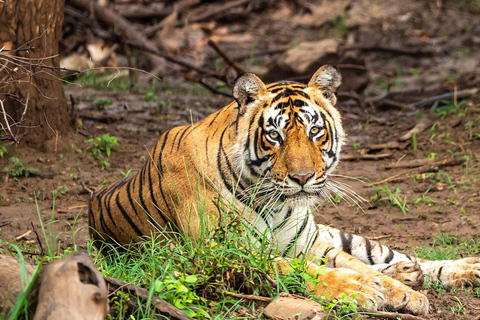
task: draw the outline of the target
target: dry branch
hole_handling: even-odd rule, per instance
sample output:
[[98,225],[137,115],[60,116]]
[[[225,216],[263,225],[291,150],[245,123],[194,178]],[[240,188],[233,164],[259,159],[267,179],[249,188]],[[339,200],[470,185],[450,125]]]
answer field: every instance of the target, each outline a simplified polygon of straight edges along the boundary
[[425,158],[421,159],[416,159],[408,161],[398,162],[394,164],[385,166],[385,169],[406,168],[415,168],[428,165],[432,165],[435,162],[434,159],[428,158]]
[[358,310],[361,314],[365,314],[371,317],[373,317],[385,319],[394,319],[413,320],[424,320],[425,318],[420,317],[409,314],[400,313],[392,312],[377,311],[363,308],[359,306]]
[[355,50],[381,52],[385,52],[399,55],[422,56],[431,56],[439,53],[438,50],[434,50],[427,48],[414,48],[400,47],[380,45],[362,45],[357,44],[353,45],[346,46],[341,49],[346,50]]
[[208,43],[222,58],[224,61],[236,70],[238,74],[242,74],[245,72],[241,66],[230,58],[214,41],[210,40],[209,39]]
[[441,161],[435,162],[431,164],[419,167],[412,170],[405,171],[403,172],[379,181],[364,185],[364,187],[367,187],[379,185],[388,182],[403,180],[408,178],[407,174],[416,174],[430,171],[432,168],[437,167],[452,166],[459,165],[465,162],[465,158],[458,158],[454,159],[446,159]]
[[429,127],[431,126],[431,122],[429,118],[427,117],[423,117],[414,127],[405,134],[399,138],[399,141],[405,141],[411,138],[414,134],[418,134],[424,131]]
[[230,9],[250,3],[250,0],[238,0],[236,1],[231,1],[233,2],[228,1],[224,4],[220,6],[215,7],[212,9],[197,16],[191,17],[188,22],[199,22],[207,20],[212,18],[218,15],[221,15],[225,13],[225,11],[230,10]]
[[159,53],[158,47],[136,30],[130,22],[109,8],[100,6],[94,2],[89,0],[67,0],[72,4],[77,7],[88,12],[92,10],[96,17],[106,23],[113,26],[116,34],[126,38],[131,43],[140,48],[144,48],[150,52]]
[[186,315],[179,309],[173,306],[164,300],[159,298],[155,296],[150,296],[148,291],[148,290],[120,280],[110,277],[105,277],[105,281],[107,282],[108,286],[109,292],[115,291],[120,288],[126,291],[130,294],[138,297],[147,302],[150,297],[152,306],[159,312],[173,319],[184,320],[192,320],[194,319]]
[[341,159],[345,161],[367,160],[379,160],[387,158],[391,156],[393,154],[390,152],[385,152],[387,153],[375,154],[347,154],[342,156]]
[[177,10],[177,14],[181,14],[184,10],[201,2],[200,0],[184,0],[177,3],[176,2],[175,8],[173,8],[169,9],[168,14],[166,14],[164,19],[158,23],[152,26],[146,27],[143,32],[144,36],[150,37],[154,35],[157,31],[163,28],[165,24],[167,19],[165,18],[167,17],[175,11],[173,10]]
[[456,92],[452,92],[439,95],[432,97],[407,105],[408,108],[413,109],[417,108],[434,103],[443,100],[453,101],[452,100],[460,98],[460,99],[469,98],[478,93],[480,90],[479,88],[470,88],[472,89],[467,89]]
[[273,298],[260,296],[249,294],[242,294],[224,291],[225,294],[232,296],[236,298],[243,299],[259,301],[264,302],[270,302],[274,299]]

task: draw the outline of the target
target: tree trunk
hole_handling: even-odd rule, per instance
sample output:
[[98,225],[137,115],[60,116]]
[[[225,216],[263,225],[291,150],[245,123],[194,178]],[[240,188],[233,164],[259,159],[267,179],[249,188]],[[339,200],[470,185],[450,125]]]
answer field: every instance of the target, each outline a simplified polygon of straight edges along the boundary
[[0,140],[7,140],[20,141],[37,148],[44,149],[48,140],[56,146],[58,136],[69,131],[70,123],[65,96],[59,77],[59,65],[58,46],[63,20],[64,0],[5,0],[0,2],[0,126]]

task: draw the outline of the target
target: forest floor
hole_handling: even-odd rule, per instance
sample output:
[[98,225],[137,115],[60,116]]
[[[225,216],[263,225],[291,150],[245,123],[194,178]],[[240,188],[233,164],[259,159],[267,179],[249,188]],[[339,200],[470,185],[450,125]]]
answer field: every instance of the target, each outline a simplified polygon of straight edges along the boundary
[[[339,95],[339,107],[349,139],[336,173],[343,176],[333,178],[349,185],[367,201],[356,203],[347,197],[333,196],[330,202],[325,202],[315,214],[317,222],[373,239],[402,252],[422,255],[435,250],[447,250],[449,255],[459,258],[467,254],[479,255],[478,236],[480,229],[480,101],[478,95],[466,100],[456,99],[422,107],[371,107],[367,104],[352,105],[347,96]],[[84,249],[89,239],[87,224],[87,205],[90,193],[138,171],[148,158],[148,153],[163,131],[177,125],[195,122],[230,102],[229,98],[213,94],[194,84],[165,81],[141,93],[92,88],[65,87],[67,97],[73,96],[76,100],[73,121],[77,131],[60,138],[57,145],[50,143],[43,152],[21,146],[1,145],[6,151],[0,154],[0,243],[15,242],[28,252],[39,248],[37,234],[41,231],[36,202],[43,221],[58,238],[61,248],[74,245]],[[457,49],[439,57],[399,55],[386,53],[365,55],[369,66],[396,74],[393,92],[440,84],[450,85],[455,92],[454,83],[480,79],[478,69],[465,80],[465,73],[454,73],[455,68],[467,71],[478,67],[480,27],[448,25],[441,18],[427,20],[428,32],[418,36],[417,41],[458,31],[453,37],[469,34]],[[440,292],[433,288],[424,288],[432,307],[428,319],[480,319],[480,300],[476,290],[473,294],[461,290],[451,293]],[[107,135],[118,137],[118,146],[114,147],[111,156],[96,160],[90,138]],[[414,11],[413,18],[404,16],[395,24],[381,25],[392,38],[397,29],[414,31],[415,17],[424,15]],[[11,157],[17,157],[31,173],[28,177],[13,177]],[[365,94],[385,93],[385,83],[378,77],[371,80]],[[446,13],[459,25],[461,10],[453,8]],[[420,123],[424,129],[412,136],[401,138]],[[99,122],[98,114],[108,115]],[[376,34],[373,26],[369,33]],[[369,36],[366,31],[360,38]],[[388,182],[371,185],[384,180]]]

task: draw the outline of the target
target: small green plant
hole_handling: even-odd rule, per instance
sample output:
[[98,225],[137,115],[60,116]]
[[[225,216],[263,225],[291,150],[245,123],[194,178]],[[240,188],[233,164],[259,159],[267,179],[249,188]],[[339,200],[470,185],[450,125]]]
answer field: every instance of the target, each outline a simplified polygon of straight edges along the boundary
[[426,157],[430,159],[435,159],[437,157],[437,153],[431,152],[426,152]]
[[359,148],[361,144],[360,143],[356,143],[354,144],[353,145],[354,149],[358,149]]
[[112,103],[111,99],[107,98],[98,98],[94,100],[94,105],[96,109],[100,110],[104,109],[105,106],[109,105],[113,104]]
[[103,166],[108,167],[109,163],[103,159],[103,154],[104,152],[108,158],[111,154],[111,152],[114,147],[118,146],[118,139],[115,137],[109,135],[109,133],[105,133],[102,137],[96,137],[88,139],[87,142],[91,144],[91,146],[87,147],[86,150],[90,150],[92,155],[95,159],[99,160]]
[[343,199],[343,195],[339,194],[334,194],[336,195],[331,195],[330,197],[330,201],[335,204],[340,204]]
[[132,169],[127,170],[126,172],[122,171],[120,172],[124,178],[127,178],[130,174],[132,171]]
[[5,146],[1,145],[0,148],[0,158],[2,158],[6,156],[7,152],[7,150]]
[[418,69],[412,68],[411,67],[409,71],[411,76],[414,77],[418,77],[420,73]]
[[355,300],[358,295],[354,294],[350,297],[343,293],[342,293],[340,298],[336,299],[326,300],[322,302],[322,305],[328,316],[333,315],[335,319],[341,319],[347,316],[358,313],[358,306]]
[[177,276],[168,275],[162,280],[159,279],[154,282],[154,291],[157,296],[169,302],[176,307],[180,309],[186,314],[191,317],[202,315],[206,315],[205,311],[199,308],[200,314],[188,306],[198,304],[202,299],[195,293],[195,288],[201,282],[196,275],[190,275],[180,274]]
[[465,306],[462,302],[458,297],[454,296],[456,302],[454,305],[450,306],[450,311],[451,311],[456,314],[460,315],[464,315],[466,311],[466,307]]
[[372,184],[372,188],[374,189],[375,195],[369,200],[373,203],[376,203],[387,200],[392,204],[399,207],[404,215],[409,211],[409,207],[407,201],[407,196],[401,196],[401,191],[397,186],[393,192],[387,187],[389,186],[383,187],[378,187]]
[[152,101],[157,100],[157,98],[153,89],[149,89],[145,95],[145,101]]
[[412,136],[412,147],[414,151],[417,151],[418,147],[417,144],[417,140],[416,133],[413,133]]
[[8,173],[10,175],[14,177],[29,177],[29,176],[34,170],[31,168],[25,166],[19,158],[15,157],[11,157],[9,160],[14,165],[5,168],[4,171]]
[[463,100],[457,103],[453,103],[442,101],[443,105],[439,106],[433,110],[443,119],[444,119],[448,116],[454,114],[458,116],[462,116],[464,112],[465,108],[464,106],[467,101],[468,100]]
[[427,189],[423,195],[421,197],[417,198],[414,199],[414,205],[417,205],[421,203],[425,203],[428,206],[432,206],[438,203],[439,202],[431,198],[426,196],[430,189]]
[[68,186],[65,184],[61,185],[63,186],[58,186],[57,189],[58,192],[63,195],[67,194],[69,190]]
[[[468,139],[471,140],[475,138],[480,138],[480,132],[474,132],[475,124],[474,122],[467,122],[464,126],[468,128],[469,135]],[[478,122],[480,118],[477,118],[475,122]]]

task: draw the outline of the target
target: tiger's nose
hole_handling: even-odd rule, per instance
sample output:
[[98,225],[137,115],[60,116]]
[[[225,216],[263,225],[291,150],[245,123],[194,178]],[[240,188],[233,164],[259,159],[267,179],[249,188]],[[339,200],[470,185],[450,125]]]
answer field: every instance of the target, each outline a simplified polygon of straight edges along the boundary
[[304,186],[307,182],[308,180],[314,176],[314,173],[307,173],[303,174],[295,174],[289,175],[289,178],[296,182],[297,183],[301,186]]

